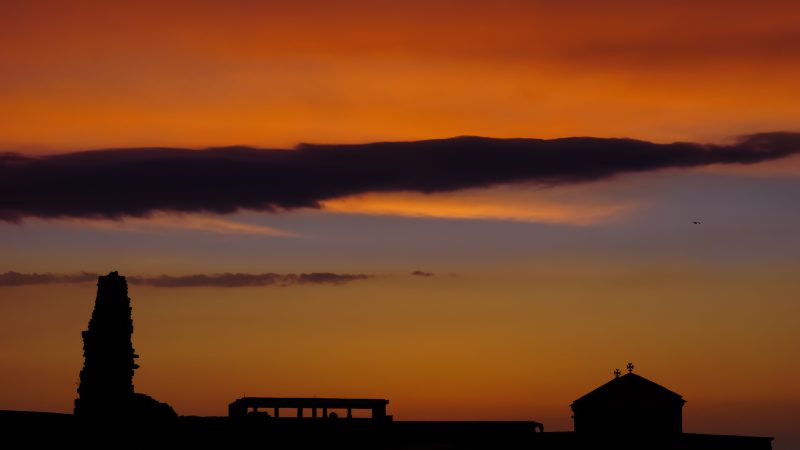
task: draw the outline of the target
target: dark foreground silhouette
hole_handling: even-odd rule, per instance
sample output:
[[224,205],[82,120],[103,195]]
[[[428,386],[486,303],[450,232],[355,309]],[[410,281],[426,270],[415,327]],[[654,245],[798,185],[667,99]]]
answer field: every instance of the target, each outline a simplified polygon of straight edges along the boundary
[[[3,437],[0,443],[5,448],[148,448],[208,448],[231,449],[240,448],[289,449],[488,449],[594,450],[599,449],[652,450],[771,450],[771,438],[696,434],[684,433],[670,436],[626,435],[597,435],[574,432],[536,432],[532,422],[430,422],[408,421],[374,422],[367,419],[296,419],[290,418],[233,420],[227,417],[180,417],[168,424],[155,422],[145,424],[115,423],[99,426],[68,414],[30,413],[14,411],[0,411],[0,427]],[[18,441],[27,445],[8,446],[3,443]]]
[[[244,397],[230,403],[228,417],[178,416],[170,406],[134,391],[133,378],[136,356],[132,343],[133,326],[126,280],[115,272],[99,277],[96,304],[87,330],[83,332],[85,359],[73,415],[40,412],[0,411],[0,444],[5,448],[223,448],[252,447],[272,449],[514,449],[571,450],[575,449],[684,450],[770,450],[772,438],[682,433],[682,409],[685,402],[681,396],[633,372],[632,363],[624,376],[616,369],[614,379],[572,402],[575,432],[545,432],[542,424],[534,421],[458,422],[395,421],[386,411],[387,399]],[[371,418],[354,418],[352,410],[370,410]]]
[[87,330],[82,333],[84,354],[84,366],[80,373],[79,398],[75,400],[74,416],[95,420],[118,420],[131,421],[166,420],[177,417],[175,411],[167,404],[159,402],[148,396],[134,392],[133,378],[135,369],[139,367],[134,361],[138,356],[134,351],[132,343],[133,323],[126,279],[114,271],[105,276],[98,277],[98,287],[95,305]]

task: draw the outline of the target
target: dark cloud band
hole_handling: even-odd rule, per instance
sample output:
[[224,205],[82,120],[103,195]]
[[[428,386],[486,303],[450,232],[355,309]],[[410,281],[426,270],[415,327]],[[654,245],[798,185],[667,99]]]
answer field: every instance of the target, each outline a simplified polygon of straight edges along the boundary
[[[266,273],[258,274],[236,273],[208,274],[199,274],[176,276],[168,275],[146,276],[128,276],[127,280],[133,284],[169,288],[192,287],[246,287],[269,286],[313,285],[328,284],[337,285],[373,277],[365,274],[341,274],[325,272],[316,272],[312,273],[290,274]],[[97,280],[98,274],[83,272],[76,274],[33,273],[9,272],[0,273],[0,286],[15,286],[62,283],[78,283],[93,282]]]
[[408,191],[430,193],[513,183],[530,183],[549,186],[591,181],[625,173],[716,164],[749,164],[783,157],[800,152],[800,133],[761,133],[747,136],[730,145],[683,143],[661,144],[629,139],[569,138],[548,140],[530,139],[498,139],[471,137],[409,142],[391,142],[354,145],[302,145],[294,150],[261,150],[243,147],[203,150],[156,148],[104,150],[35,157],[7,153],[0,155],[0,220],[17,221],[28,218],[145,216],[154,211],[229,213],[244,209],[274,212],[298,208],[318,208],[321,201],[369,192]]

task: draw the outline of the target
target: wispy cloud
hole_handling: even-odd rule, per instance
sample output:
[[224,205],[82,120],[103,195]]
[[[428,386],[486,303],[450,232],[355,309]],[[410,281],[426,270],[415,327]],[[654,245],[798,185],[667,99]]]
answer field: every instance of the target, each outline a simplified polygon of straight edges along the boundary
[[257,274],[235,273],[226,273],[209,275],[203,274],[176,276],[167,275],[151,276],[135,276],[127,277],[131,283],[150,286],[171,288],[188,287],[228,287],[281,286],[325,284],[332,284],[336,285],[343,284],[353,281],[367,279],[372,275],[360,274],[340,274],[324,272],[314,273],[288,274],[266,273]]
[[[135,275],[126,277],[131,284],[168,288],[195,287],[222,287],[227,288],[244,287],[309,285],[340,285],[354,281],[367,279],[374,276],[366,274],[342,274],[326,272],[314,272],[297,274],[261,273],[233,273],[141,276]],[[0,286],[19,286],[26,285],[86,283],[96,281],[99,274],[84,272],[73,274],[39,273],[23,273],[12,271],[0,273]]]
[[66,283],[80,283],[96,281],[98,275],[86,272],[81,272],[74,274],[38,273],[22,273],[14,271],[9,271],[4,273],[0,273],[0,286],[17,286],[43,284]]
[[332,212],[352,214],[383,215],[429,218],[499,220],[556,224],[589,225],[619,217],[635,209],[636,205],[631,202],[579,202],[527,197],[510,193],[506,190],[494,189],[485,189],[443,193],[432,195],[413,193],[401,193],[367,194],[322,202],[323,209]]
[[221,235],[241,235],[287,237],[301,237],[298,234],[266,226],[238,222],[208,215],[194,214],[173,214],[162,212],[157,212],[144,217],[122,217],[112,221],[100,219],[73,218],[68,221],[84,226],[104,230],[138,233],[160,233],[173,230],[196,231]]
[[425,277],[433,277],[437,276],[433,273],[419,270],[416,270],[412,272],[411,273],[412,276]]
[[[556,186],[595,181],[627,173],[673,168],[699,167],[714,164],[748,164],[777,159],[800,152],[800,132],[750,134],[731,144],[719,145],[691,143],[660,144],[630,139],[570,138],[548,140],[532,139],[498,139],[471,137],[409,142],[388,142],[358,145],[301,145],[295,151],[234,148],[203,150],[156,148],[93,151],[36,157],[7,154],[0,156],[0,219],[12,222],[32,217],[49,218],[103,218],[146,217],[157,212],[201,213],[208,212],[223,214],[244,210],[275,212],[299,208],[335,207],[333,200],[374,193],[409,192],[427,194],[521,183],[543,186]],[[197,225],[220,229],[219,224]]]

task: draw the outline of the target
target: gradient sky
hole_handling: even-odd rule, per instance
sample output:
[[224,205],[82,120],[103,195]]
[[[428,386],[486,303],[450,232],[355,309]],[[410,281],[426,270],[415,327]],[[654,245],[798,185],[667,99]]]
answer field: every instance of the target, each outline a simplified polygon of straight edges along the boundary
[[[612,370],[633,361],[639,373],[683,395],[687,431],[777,436],[776,450],[799,446],[800,297],[800,155],[748,165],[718,164],[629,173],[594,181],[553,185],[505,184],[440,192],[368,192],[325,200],[319,207],[275,212],[245,210],[230,214],[164,211],[112,220],[91,216],[0,221],[0,271],[33,274],[119,273],[132,277],[233,273],[304,273],[365,274],[371,277],[337,284],[167,287],[131,283],[136,347],[141,366],[134,380],[137,389],[173,405],[180,414],[224,415],[228,403],[241,395],[386,397],[396,419],[530,419],[544,422],[548,430],[571,429],[569,403],[612,377]],[[687,142],[730,144],[739,136],[763,132],[800,131],[800,6],[794,1],[547,2],[397,1],[218,1],[31,1],[0,4],[0,151],[32,157],[95,149],[170,147],[199,149],[229,145],[290,149],[303,142],[333,144],[432,139],[471,135],[501,138],[622,137],[660,143]],[[80,331],[86,328],[96,289],[91,281],[0,285],[0,409],[71,411],[81,359]],[[48,180],[32,179],[15,188],[42,191]],[[53,188],[51,200],[68,202]]]

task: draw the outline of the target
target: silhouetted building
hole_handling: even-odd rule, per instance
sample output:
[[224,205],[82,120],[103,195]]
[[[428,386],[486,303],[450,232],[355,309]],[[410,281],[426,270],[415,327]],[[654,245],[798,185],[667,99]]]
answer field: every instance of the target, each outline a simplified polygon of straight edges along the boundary
[[633,366],[629,364],[629,373],[620,376],[617,370],[615,378],[573,402],[572,407],[575,433],[614,434],[661,436],[678,435],[682,433],[682,409],[685,402],[682,396],[670,390],[632,372]]
[[130,301],[128,296],[126,279],[114,271],[105,276],[98,277],[98,289],[94,309],[86,331],[82,332],[83,342],[84,365],[80,373],[79,398],[75,400],[75,416],[109,419],[127,418],[176,417],[175,411],[168,405],[157,401],[146,395],[134,393],[133,377],[135,369],[139,367],[134,361],[138,356],[134,351],[131,338],[133,330]]
[[[280,409],[296,410],[296,418],[335,418],[339,416],[329,410],[336,409],[346,410],[346,418],[351,419],[353,409],[370,410],[372,420],[391,420],[391,416],[386,415],[386,405],[390,402],[385,399],[353,399],[331,398],[293,398],[271,397],[243,397],[229,404],[229,418],[245,417],[249,414],[259,414],[259,408],[271,410],[274,418],[280,418]],[[308,414],[303,413],[308,409]]]

